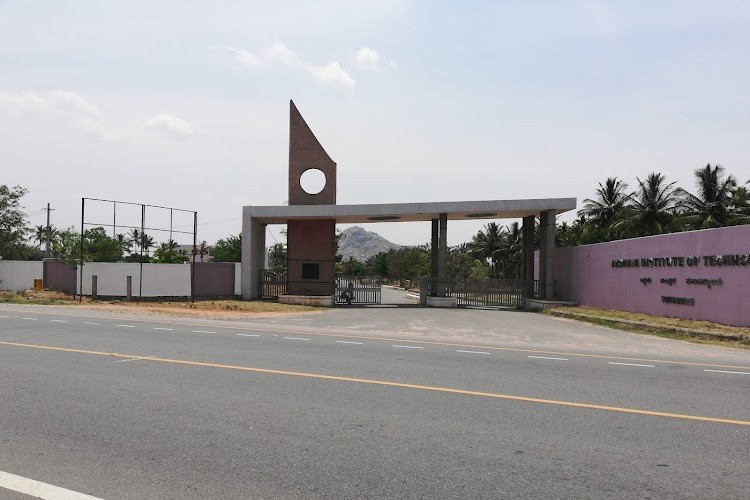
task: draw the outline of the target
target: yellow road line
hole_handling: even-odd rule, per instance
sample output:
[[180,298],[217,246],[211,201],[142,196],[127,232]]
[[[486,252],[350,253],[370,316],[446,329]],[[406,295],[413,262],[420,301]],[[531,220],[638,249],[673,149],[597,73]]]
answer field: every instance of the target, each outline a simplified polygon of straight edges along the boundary
[[[563,355],[584,358],[633,361],[704,367],[750,370],[750,366],[717,364],[659,359],[578,353],[572,352],[503,347],[475,344],[467,344],[433,341],[350,334],[346,333],[327,333],[311,332],[289,329],[276,329],[263,327],[222,325],[141,319],[128,319],[127,321],[155,324],[164,324],[197,327],[209,327],[223,329],[249,331],[257,331],[267,333],[274,333],[301,334],[322,337],[361,339],[389,342],[395,341],[418,344],[451,347],[492,349],[498,351],[558,355]],[[72,317],[79,317],[110,320],[117,319],[110,316],[95,316],[33,311],[35,314],[58,315]],[[27,312],[11,309],[3,309],[12,312]],[[710,347],[722,348],[717,346]]]
[[435,392],[527,402],[606,411],[707,422],[750,426],[750,421],[719,418],[639,409],[555,400],[452,388],[393,382],[389,381],[281,370],[269,369],[245,366],[158,357],[96,351],[42,345],[0,341],[0,345],[83,354],[124,358],[181,365],[224,369],[266,374],[298,377],[312,379],[357,383]]

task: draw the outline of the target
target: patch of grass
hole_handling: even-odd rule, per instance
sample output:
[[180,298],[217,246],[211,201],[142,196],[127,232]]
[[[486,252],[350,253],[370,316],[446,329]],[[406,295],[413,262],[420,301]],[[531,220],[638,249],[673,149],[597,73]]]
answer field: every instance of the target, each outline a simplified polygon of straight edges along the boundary
[[66,296],[63,294],[52,296],[50,296],[31,291],[4,291],[0,296],[0,303],[21,304],[50,305],[62,305],[75,303],[72,298],[72,296]]
[[594,308],[585,306],[555,308],[543,312],[547,314],[574,319],[590,323],[631,332],[656,336],[695,343],[736,347],[750,349],[750,328],[736,327],[705,321],[701,321],[655,316],[646,314]]

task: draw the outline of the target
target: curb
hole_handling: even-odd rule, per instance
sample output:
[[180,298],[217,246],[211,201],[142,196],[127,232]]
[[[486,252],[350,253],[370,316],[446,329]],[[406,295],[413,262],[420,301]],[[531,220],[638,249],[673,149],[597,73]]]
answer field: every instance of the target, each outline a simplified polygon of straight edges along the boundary
[[697,337],[709,338],[714,339],[736,341],[743,343],[750,343],[750,339],[745,339],[742,335],[728,332],[722,332],[701,330],[672,326],[662,325],[638,321],[602,316],[591,315],[583,313],[571,312],[558,309],[549,309],[549,314],[574,319],[605,321],[623,325],[636,326],[649,329],[653,329],[671,332],[688,334]]

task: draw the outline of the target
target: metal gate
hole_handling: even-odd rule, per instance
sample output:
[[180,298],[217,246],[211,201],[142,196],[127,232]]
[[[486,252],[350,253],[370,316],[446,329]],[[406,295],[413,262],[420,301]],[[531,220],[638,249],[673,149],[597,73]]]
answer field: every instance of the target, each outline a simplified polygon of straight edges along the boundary
[[259,272],[259,281],[260,299],[274,299],[279,297],[279,295],[287,294],[287,275],[286,271],[275,271],[268,269],[261,269]]
[[351,292],[352,296],[351,304],[381,304],[381,295],[382,277],[378,276],[341,276],[336,278],[336,304],[347,304],[347,294]]
[[486,306],[523,308],[525,304],[524,289],[524,280],[518,279],[454,279],[441,282],[435,278],[423,278],[420,283],[420,296],[422,304],[426,304],[426,296],[431,295],[442,295],[456,298],[458,306],[481,307]]

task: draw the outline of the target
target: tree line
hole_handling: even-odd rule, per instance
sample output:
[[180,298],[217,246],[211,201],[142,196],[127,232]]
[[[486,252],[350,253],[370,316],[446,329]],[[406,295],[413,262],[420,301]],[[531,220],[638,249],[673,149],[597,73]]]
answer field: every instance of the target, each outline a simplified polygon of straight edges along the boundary
[[[721,166],[709,164],[694,171],[696,189],[693,193],[667,180],[662,174],[654,172],[642,179],[636,177],[636,189],[629,192],[627,184],[620,178],[610,177],[599,183],[594,197],[585,199],[575,221],[557,223],[556,246],[572,246],[612,241],[621,239],[750,223],[750,194],[747,187],[750,181],[741,184]],[[78,261],[81,249],[81,234],[71,228],[64,230],[43,226],[29,227],[19,200],[28,192],[24,187],[0,185],[0,260],[39,260],[45,256],[42,246],[50,245],[52,256],[71,262]],[[472,237],[472,241],[448,248],[447,273],[449,278],[521,278],[522,231],[518,221],[502,227],[493,221],[488,223]],[[151,236],[134,228],[127,234],[108,235],[102,226],[84,230],[83,238],[84,260],[95,262],[137,262],[176,263],[189,261],[193,254],[202,261],[208,253],[208,246],[204,240],[190,252],[178,249],[177,243],[171,240],[157,244]],[[402,281],[430,275],[430,244],[407,247],[380,253],[361,262],[353,258],[343,259],[337,254],[336,270],[338,275],[376,275]],[[242,234],[218,240],[212,252],[214,262],[239,262],[241,258]],[[276,243],[269,250],[269,268],[278,272],[286,270],[286,244]],[[534,247],[539,245],[538,221],[534,233]]]
[[750,194],[747,187],[750,180],[741,185],[734,176],[726,173],[721,165],[707,165],[694,171],[696,189],[693,193],[667,180],[663,175],[653,172],[644,179],[636,178],[637,187],[634,191],[628,193],[628,185],[621,179],[610,177],[598,185],[595,198],[584,200],[584,206],[578,213],[578,218],[571,224],[563,223],[557,227],[558,245],[563,246],[572,246],[677,232],[705,229],[750,223]]
[[[622,179],[611,177],[599,184],[594,198],[585,200],[576,220],[571,224],[564,222],[557,224],[555,245],[559,247],[598,243],[630,238],[745,224],[750,224],[750,194],[747,187],[750,181],[741,184],[721,166],[709,164],[694,171],[696,190],[691,192],[669,181],[661,174],[654,172],[642,179],[636,178],[637,188],[629,193],[628,186]],[[447,274],[449,279],[475,277],[520,278],[522,274],[522,230],[517,221],[504,227],[490,221],[472,237],[473,241],[449,248]],[[414,246],[379,254],[361,263],[351,258],[337,266],[337,272],[344,275],[372,274],[401,279],[429,275],[430,245]],[[539,249],[539,225],[537,220],[534,230],[534,248]]]

